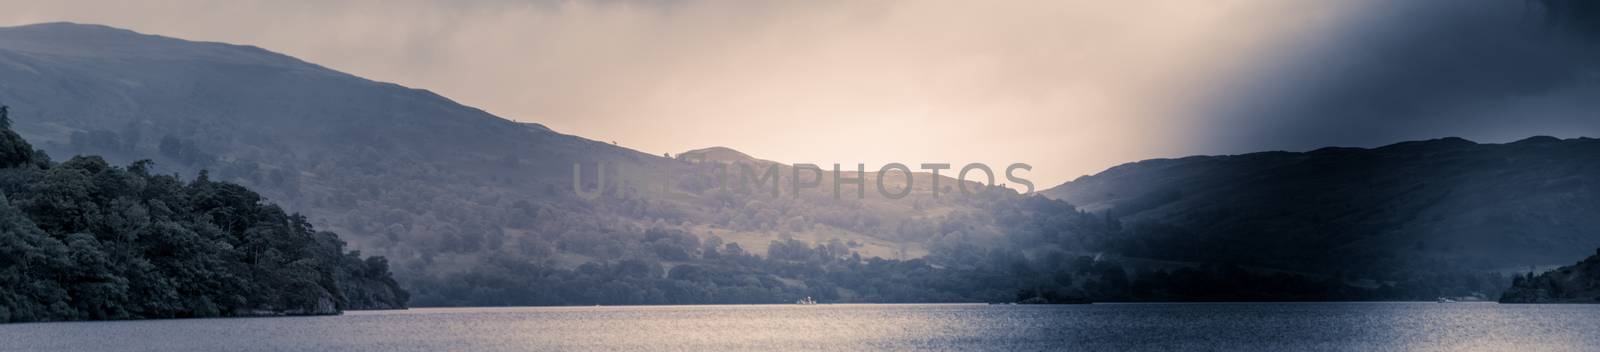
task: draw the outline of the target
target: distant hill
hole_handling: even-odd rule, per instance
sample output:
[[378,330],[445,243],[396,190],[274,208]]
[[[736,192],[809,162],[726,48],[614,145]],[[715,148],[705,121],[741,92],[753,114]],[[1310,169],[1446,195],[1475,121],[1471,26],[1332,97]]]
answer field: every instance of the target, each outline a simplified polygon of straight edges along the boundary
[[776,163],[768,160],[758,159],[742,152],[730,148],[718,146],[692,150],[680,153],[676,158],[680,160],[713,162],[730,163],[743,163],[755,165],[762,165]]
[[[0,103],[13,106],[17,132],[51,155],[100,154],[114,166],[152,158],[151,173],[191,178],[208,169],[210,179],[244,184],[320,228],[344,234],[356,250],[386,256],[416,305],[500,305],[790,302],[808,295],[827,302],[932,302],[1013,300],[1025,294],[1106,300],[1217,300],[1428,299],[1442,295],[1496,295],[1508,281],[1493,274],[1527,266],[1567,262],[1600,241],[1585,230],[1600,225],[1595,206],[1596,140],[1539,138],[1499,146],[1452,139],[1403,143],[1376,149],[1329,148],[1306,153],[1276,152],[1130,163],[1042,192],[1058,200],[1021,196],[1003,188],[982,197],[932,196],[931,174],[917,172],[906,199],[888,199],[876,193],[876,169],[857,176],[848,163],[840,176],[867,178],[864,199],[854,199],[855,185],[841,185],[842,199],[834,200],[831,165],[823,165],[823,180],[795,197],[792,187],[797,167],[722,147],[688,151],[669,158],[557,132],[541,124],[509,121],[429,92],[361,78],[251,46],[186,41],[94,25],[54,23],[0,29]],[[717,168],[736,183],[741,171],[729,162],[776,166],[780,196],[738,186],[719,187]],[[615,176],[596,183],[599,164],[653,176],[621,188]],[[605,188],[603,196],[586,200],[574,191],[573,165],[581,165],[583,190]],[[957,194],[956,181],[942,174],[941,194]],[[906,187],[898,173],[885,178],[887,187]],[[649,193],[660,182],[682,192]]]
[[[99,154],[115,165],[152,158],[152,172],[192,176],[209,169],[211,178],[246,185],[289,210],[305,214],[313,225],[344,234],[355,248],[389,257],[401,281],[476,285],[444,280],[451,275],[482,270],[492,258],[510,258],[570,270],[587,263],[637,259],[670,264],[678,259],[664,258],[642,242],[647,228],[665,228],[740,246],[751,253],[765,254],[773,242],[793,239],[806,243],[840,242],[862,256],[911,259],[928,254],[930,243],[949,237],[940,224],[946,216],[984,211],[949,197],[932,198],[924,191],[902,200],[885,202],[871,189],[866,200],[833,200],[830,182],[794,198],[789,191],[793,172],[780,172],[783,198],[719,190],[707,165],[638,152],[621,146],[558,133],[540,124],[512,122],[426,91],[361,78],[252,46],[188,41],[96,25],[49,23],[0,29],[0,99],[22,117],[15,129],[51,155]],[[659,197],[634,188],[618,192],[613,171],[606,196],[590,202],[573,192],[573,164],[584,166],[583,186],[594,187],[594,168],[600,163],[658,175],[679,175],[668,182],[688,191]],[[452,299],[466,294],[419,288],[418,304],[474,304]],[[997,241],[999,227],[991,223],[968,228],[955,238]],[[717,157],[757,159],[727,148],[702,150]]]
[[1456,138],[1401,143],[1377,148],[1326,148],[1304,153],[1276,152],[1150,160],[1126,164],[1046,190],[1042,193],[1122,222],[1130,234],[1115,245],[1118,251],[1132,256],[1201,262],[1222,262],[1377,279],[1386,279],[1449,271],[1509,271],[1530,266],[1562,263],[1584,255],[1600,243],[1600,146],[1600,140],[1536,137],[1508,144],[1482,144]]

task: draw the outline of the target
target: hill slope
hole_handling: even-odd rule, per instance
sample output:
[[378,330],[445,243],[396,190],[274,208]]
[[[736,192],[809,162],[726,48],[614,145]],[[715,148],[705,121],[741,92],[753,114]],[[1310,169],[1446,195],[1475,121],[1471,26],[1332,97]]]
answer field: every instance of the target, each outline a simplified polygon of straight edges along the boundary
[[[833,200],[831,174],[799,197],[791,196],[796,167],[721,148],[698,149],[671,159],[551,131],[542,125],[508,121],[421,90],[363,79],[254,47],[184,41],[100,26],[56,23],[0,29],[0,99],[31,119],[17,123],[17,131],[56,155],[103,154],[115,164],[153,157],[152,174],[211,172],[211,178],[248,185],[321,228],[346,234],[354,247],[391,258],[397,278],[415,293],[417,305],[589,304],[783,302],[805,295],[847,301],[950,301],[1016,297],[1020,288],[1040,297],[1079,296],[1116,300],[1207,299],[1366,299],[1431,296],[1430,289],[1450,284],[1449,292],[1492,294],[1507,280],[1465,274],[1550,262],[1595,245],[1593,196],[1595,141],[1540,138],[1507,145],[1482,145],[1458,139],[1406,143],[1375,149],[1330,148],[1309,153],[1271,153],[1149,161],[1125,165],[1045,192],[1066,202],[1019,196],[1006,190],[978,198],[931,197],[930,174],[916,173],[915,193],[905,199],[887,200],[871,188],[854,200],[854,186],[842,186],[845,199]],[[781,197],[766,196],[764,189],[720,188],[715,169],[741,173],[729,161],[776,167]],[[599,183],[592,172],[600,163],[648,175],[643,182],[620,188],[615,176]],[[573,191],[574,182],[586,189],[605,188],[603,196],[588,200]],[[648,193],[657,181],[682,192]],[[954,180],[943,178],[943,194],[954,194]],[[574,163],[585,170],[577,183],[571,177]],[[1071,202],[1101,214],[1082,213]]]
[[[450,275],[496,269],[497,258],[544,264],[570,271],[586,263],[638,259],[671,265],[675,260],[650,250],[644,234],[652,227],[682,231],[699,240],[737,243],[751,253],[766,253],[773,242],[792,238],[807,243],[840,242],[864,257],[913,258],[926,254],[930,243],[948,235],[938,224],[952,214],[982,213],[981,209],[947,197],[934,199],[921,192],[902,201],[884,202],[871,190],[866,200],[832,200],[831,183],[824,183],[797,198],[790,196],[791,169],[780,172],[783,198],[717,189],[707,164],[662,157],[552,131],[542,125],[509,121],[425,91],[360,78],[255,47],[179,40],[96,25],[52,23],[0,29],[0,100],[28,118],[15,129],[53,155],[98,154],[115,164],[153,158],[152,173],[192,175],[209,169],[211,178],[246,185],[290,210],[305,214],[315,226],[345,234],[355,248],[389,257],[401,282],[447,282]],[[573,192],[572,165],[583,165],[585,187],[595,187],[593,169],[601,163],[651,175],[678,175],[665,182],[687,191],[663,195],[642,193],[643,184],[618,193],[614,176],[606,181],[607,197],[586,201]],[[418,304],[472,304],[442,290],[418,290]],[[958,238],[995,239],[999,233],[995,224],[972,225]]]
[[1271,152],[1229,156],[1206,156],[1133,162],[1044,191],[1045,195],[1080,205],[1129,225],[1131,234],[1117,246],[1119,250],[1135,256],[1210,262],[1229,262],[1311,272],[1358,274],[1371,278],[1394,278],[1418,271],[1485,271],[1560,263],[1583,255],[1600,242],[1600,183],[1600,140],[1536,137],[1509,144],[1480,144],[1456,138],[1401,143],[1374,149],[1327,148],[1305,153]]
[[1600,250],[1593,255],[1578,263],[1537,275],[1529,273],[1525,276],[1518,276],[1514,279],[1513,284],[1498,300],[1502,303],[1600,303]]
[[201,178],[185,184],[173,176],[151,175],[145,162],[122,168],[110,166],[97,156],[78,156],[57,165],[13,132],[5,108],[0,106],[0,239],[0,305],[0,322],[235,316],[294,314],[336,314],[344,309],[404,309],[408,298],[389,274],[387,262],[381,257],[362,257],[359,252],[345,252],[344,243],[333,233],[316,231],[300,216],[287,214],[250,191],[236,185]]
[[1592,304],[1600,301],[1600,251],[1595,251],[1594,255],[1582,261],[1541,274],[1516,275],[1509,289],[1498,299],[1502,302],[1588,302]]

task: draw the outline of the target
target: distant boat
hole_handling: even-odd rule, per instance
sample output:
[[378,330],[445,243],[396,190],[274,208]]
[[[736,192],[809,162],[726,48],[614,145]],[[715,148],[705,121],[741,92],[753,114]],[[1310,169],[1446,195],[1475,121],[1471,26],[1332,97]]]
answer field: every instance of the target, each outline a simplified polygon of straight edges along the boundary
[[1441,297],[1437,299],[1437,303],[1458,303],[1457,301],[1450,298],[1442,297]]
[[804,299],[796,301],[797,306],[798,305],[814,305],[818,303],[810,297],[808,296],[804,298]]

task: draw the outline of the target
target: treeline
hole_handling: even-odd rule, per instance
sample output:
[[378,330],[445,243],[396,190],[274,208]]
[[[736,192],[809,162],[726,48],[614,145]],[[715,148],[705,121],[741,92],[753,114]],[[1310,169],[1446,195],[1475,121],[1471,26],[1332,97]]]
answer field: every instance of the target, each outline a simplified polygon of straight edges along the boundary
[[[698,236],[667,224],[641,228],[617,225],[583,231],[584,236],[568,236],[552,230],[544,249],[490,252],[470,270],[436,273],[407,280],[419,306],[497,305],[586,305],[788,303],[808,296],[822,302],[904,303],[923,302],[1000,302],[1261,301],[1429,300],[1439,297],[1491,297],[1502,290],[1508,279],[1495,274],[1450,271],[1405,273],[1404,280],[1375,281],[1356,273],[1304,273],[1225,263],[1178,263],[1112,255],[1102,251],[1124,244],[1128,229],[1106,216],[1082,212],[1061,201],[999,193],[971,200],[977,213],[953,213],[929,224],[910,226],[930,230],[932,252],[923,258],[903,260],[864,257],[842,241],[811,243],[787,238],[770,242],[765,253],[750,253],[737,243],[727,243],[717,236]],[[594,260],[575,266],[562,264],[555,252],[590,254]],[[1000,238],[968,234],[999,223]],[[558,217],[571,220],[583,214]],[[528,260],[529,255],[546,259]]]
[[80,156],[55,164],[11,130],[9,116],[0,108],[0,221],[0,322],[201,317],[298,314],[335,314],[345,309],[405,308],[408,296],[391,277],[385,258],[344,251],[345,244],[334,233],[315,231],[301,215],[290,215],[253,192],[235,184],[211,181],[204,173],[187,183],[174,176],[151,174],[148,161],[115,168],[97,156]]
[[[535,263],[504,257],[490,259],[491,264],[468,272],[411,280],[418,305],[579,305],[785,303],[808,297],[824,302],[872,302],[879,303],[1008,301],[1015,293],[1017,276],[986,270],[949,270],[918,259],[904,261],[864,257],[842,249],[840,245],[811,245],[795,240],[774,241],[765,256],[747,253],[737,243],[722,243],[715,238],[690,251],[667,250],[671,253],[686,253],[692,257],[687,261],[673,262],[639,258],[586,263],[566,270],[553,262]],[[694,236],[674,230],[650,229],[651,245],[685,240]],[[670,244],[658,248],[681,248]]]
[[1024,301],[1033,296],[1050,297],[1050,301],[1282,301],[1427,300],[1456,293],[1490,289],[1501,282],[1497,278],[1467,275],[1441,278],[1435,282],[1383,283],[1368,287],[1354,285],[1341,276],[1323,276],[1254,270],[1232,265],[1207,265],[1161,269],[1140,268],[1120,262],[1053,252],[1035,260],[1019,251],[973,247],[911,260],[864,258],[837,245],[809,244],[795,240],[773,241],[764,257],[745,252],[737,244],[709,241],[695,250],[675,244],[694,237],[674,230],[652,229],[655,239],[644,243],[647,248],[669,248],[661,252],[691,256],[681,261],[638,258],[584,263],[574,269],[564,269],[554,262],[533,262],[498,256],[472,271],[417,279],[411,283],[419,305],[436,306],[488,305],[598,305],[788,303],[805,296],[832,303],[1008,302]]
[[[1374,265],[1368,257],[1343,258],[1305,267],[1277,266],[1261,260],[1271,248],[1260,243],[1226,243],[1192,239],[1208,237],[1191,229],[1147,223],[1125,224],[1112,215],[1081,212],[1066,202],[1039,197],[991,197],[978,199],[1003,228],[1005,242],[998,247],[1012,249],[1017,267],[1026,267],[1033,271],[1019,271],[1017,275],[1052,276],[1078,275],[1078,280],[1055,280],[1056,287],[1040,283],[1034,292],[1054,292],[1106,301],[1410,301],[1452,297],[1491,300],[1505,290],[1511,279],[1500,274],[1473,269],[1457,263],[1419,259],[1400,260],[1392,259]],[[938,250],[929,259],[955,263],[976,261],[984,251],[975,245],[963,250]],[[1097,261],[1073,252],[1093,253]],[[1243,248],[1259,249],[1250,253],[1239,249]],[[1389,258],[1404,256],[1390,253]]]
[[1600,249],[1595,254],[1573,265],[1561,267],[1544,273],[1537,274],[1530,272],[1524,275],[1517,275],[1513,278],[1512,285],[1498,300],[1502,303],[1600,303]]

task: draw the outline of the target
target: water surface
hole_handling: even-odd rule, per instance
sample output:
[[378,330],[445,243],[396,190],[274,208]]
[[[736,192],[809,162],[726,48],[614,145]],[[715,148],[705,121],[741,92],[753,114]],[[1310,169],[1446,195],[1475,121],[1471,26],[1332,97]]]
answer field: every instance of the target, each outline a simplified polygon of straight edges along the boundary
[[0,325],[0,351],[479,351],[578,350],[667,351],[762,350],[1012,350],[1277,351],[1563,351],[1600,350],[1600,305],[1503,305],[1483,303],[1228,303],[1224,304],[1105,304],[1062,306],[905,305],[561,307],[535,308],[465,308],[351,312],[342,316],[47,323]]

